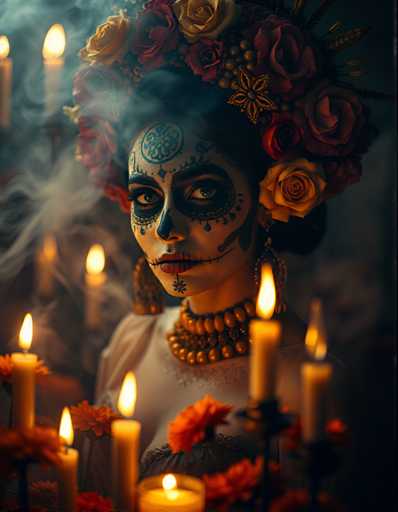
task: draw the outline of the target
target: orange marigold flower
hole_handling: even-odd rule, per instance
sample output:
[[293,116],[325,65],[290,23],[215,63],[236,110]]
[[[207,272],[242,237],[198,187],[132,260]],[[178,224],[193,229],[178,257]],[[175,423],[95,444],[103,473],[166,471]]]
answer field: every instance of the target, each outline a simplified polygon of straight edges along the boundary
[[[307,490],[301,489],[287,491],[283,496],[273,501],[271,505],[270,512],[308,512],[309,498]],[[322,492],[319,496],[319,510],[325,512],[344,512],[345,509],[336,501],[332,497]]]
[[228,510],[229,506],[237,501],[248,501],[252,496],[253,491],[259,482],[262,470],[262,458],[258,456],[254,464],[247,458],[231,466],[223,473],[217,473],[203,476],[206,492],[206,500],[208,505],[216,508],[221,511]]
[[78,495],[77,502],[77,508],[78,512],[113,512],[112,502],[109,498],[105,498],[95,492],[83,492]]
[[[14,365],[10,354],[6,354],[4,355],[0,355],[0,380],[6,383],[10,383],[12,378],[13,367]],[[44,376],[49,374],[49,370],[42,360],[38,360],[36,365],[35,372],[37,376]]]
[[72,406],[70,410],[71,411],[72,421],[75,428],[82,431],[93,431],[98,438],[106,434],[110,434],[112,421],[118,417],[114,411],[110,408],[105,406],[93,406],[89,405],[88,401],[84,400],[76,406]]
[[20,464],[34,462],[45,465],[53,465],[59,463],[59,452],[61,445],[58,434],[55,429],[42,427],[35,427],[25,431],[9,429],[0,429],[0,473],[6,474],[16,470]]
[[205,395],[202,399],[191,405],[185,409],[169,424],[168,441],[172,452],[175,453],[182,451],[190,451],[194,445],[202,441],[205,437],[209,430],[220,424],[226,424],[225,418],[232,409],[231,406],[219,402],[209,395]]

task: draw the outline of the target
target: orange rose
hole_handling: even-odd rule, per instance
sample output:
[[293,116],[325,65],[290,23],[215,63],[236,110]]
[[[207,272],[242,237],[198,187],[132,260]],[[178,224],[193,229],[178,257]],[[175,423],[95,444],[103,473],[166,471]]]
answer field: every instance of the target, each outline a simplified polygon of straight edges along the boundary
[[127,50],[129,41],[128,35],[130,28],[130,19],[121,11],[119,15],[112,16],[108,17],[106,21],[97,28],[95,34],[88,39],[86,46],[80,52],[81,59],[91,63],[100,63],[110,65],[116,61],[120,61],[124,56]]
[[199,443],[205,439],[207,431],[213,428],[217,425],[226,423],[225,418],[232,408],[232,407],[217,401],[208,394],[200,400],[185,409],[169,424],[168,441],[173,453],[184,451],[190,451],[193,445]]
[[269,211],[273,219],[285,222],[289,219],[290,215],[301,217],[305,217],[312,209],[320,203],[323,191],[326,186],[323,172],[318,165],[303,158],[294,160],[278,163],[269,168],[266,176],[260,184],[260,203]]

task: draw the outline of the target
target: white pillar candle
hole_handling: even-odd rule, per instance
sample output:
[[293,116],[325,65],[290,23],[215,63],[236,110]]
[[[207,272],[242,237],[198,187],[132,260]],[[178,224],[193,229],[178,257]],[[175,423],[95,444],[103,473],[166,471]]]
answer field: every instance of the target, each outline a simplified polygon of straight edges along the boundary
[[51,235],[46,235],[40,248],[39,249],[36,260],[37,288],[38,294],[42,297],[52,297],[54,290],[54,282],[55,268],[57,257],[57,246],[55,238]]
[[196,478],[184,475],[176,475],[168,474],[147,478],[141,482],[138,489],[139,497],[139,512],[203,512],[205,509],[205,494],[204,485],[202,481]]
[[79,456],[78,451],[69,447],[73,442],[73,428],[69,409],[65,407],[62,414],[59,431],[60,436],[66,445],[59,453],[60,462],[57,468],[58,478],[58,510],[61,512],[76,512],[77,508],[77,495],[78,491],[77,478]]
[[276,292],[271,265],[263,265],[261,283],[257,303],[257,312],[264,320],[255,319],[251,321],[249,326],[251,345],[250,364],[249,395],[252,400],[259,401],[276,399],[277,369],[278,350],[281,334],[281,327],[280,322],[273,320],[269,320],[272,316],[274,312],[276,301]]
[[[136,499],[136,488],[138,477],[138,466],[139,444],[141,425],[139,422],[129,419],[113,420],[111,427],[112,443],[112,490],[113,502],[116,509],[122,512],[132,512],[136,509],[135,505]],[[128,418],[133,415],[136,398],[136,384],[134,374],[130,372],[125,376],[120,393],[118,403],[118,408],[121,414]]]
[[[14,427],[20,429],[28,429],[33,427],[35,422],[35,374],[37,362],[37,354],[26,353],[13,353],[11,356],[13,365],[12,376],[12,400],[13,422]],[[22,350],[27,351],[30,347],[33,335],[33,323],[31,315],[27,314],[22,325],[19,337],[19,345]]]
[[85,324],[88,329],[98,329],[101,325],[101,319],[102,313],[101,309],[104,292],[104,285],[106,281],[106,274],[103,270],[105,265],[105,258],[104,251],[101,245],[95,244],[90,249],[86,259],[85,290]]
[[302,432],[303,440],[307,442],[311,442],[319,440],[324,437],[328,408],[327,409],[329,384],[332,376],[332,366],[327,363],[305,363],[302,367]]
[[11,103],[12,81],[12,60],[8,57],[9,53],[9,42],[7,37],[3,35],[0,38],[0,128],[8,128],[11,123]]
[[47,115],[53,115],[59,108],[59,91],[62,78],[62,74],[64,65],[64,61],[62,57],[65,49],[65,33],[62,25],[58,24],[54,24],[49,30],[45,38],[43,46],[44,72],[45,104],[45,110]]
[[326,357],[327,349],[326,332],[323,318],[321,302],[317,299],[313,299],[310,308],[310,317],[305,342],[307,350],[315,362],[308,362],[303,364],[301,369],[302,379],[302,405],[301,409],[302,425],[302,437],[305,442],[314,442],[323,438],[325,434],[325,425],[327,417],[327,412],[329,384],[332,376],[332,365],[322,360]]

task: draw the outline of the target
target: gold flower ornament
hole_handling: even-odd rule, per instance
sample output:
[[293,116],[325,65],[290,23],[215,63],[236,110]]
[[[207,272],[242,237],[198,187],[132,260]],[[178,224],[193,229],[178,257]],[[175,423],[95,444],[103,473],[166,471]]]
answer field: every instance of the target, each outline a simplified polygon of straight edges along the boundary
[[174,12],[178,20],[181,31],[189,42],[193,43],[202,38],[215,39],[226,28],[230,25],[234,18],[236,13],[236,9],[235,0],[176,0],[173,6]]
[[284,162],[280,162],[269,168],[266,176],[260,184],[260,202],[270,213],[273,219],[285,222],[289,220],[290,215],[300,217],[304,217],[316,206],[322,201],[322,193],[326,186],[326,183],[323,172],[319,165],[303,158]]

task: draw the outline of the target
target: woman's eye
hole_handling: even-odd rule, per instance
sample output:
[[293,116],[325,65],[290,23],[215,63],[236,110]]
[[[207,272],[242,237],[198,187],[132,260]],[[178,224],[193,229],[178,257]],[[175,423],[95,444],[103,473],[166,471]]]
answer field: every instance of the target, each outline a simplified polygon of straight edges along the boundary
[[192,199],[202,201],[214,199],[217,193],[217,189],[216,186],[212,185],[202,185],[193,189],[190,193],[188,199]]
[[140,190],[134,191],[131,195],[131,201],[135,202],[141,206],[152,206],[158,203],[160,199],[159,195],[154,191],[150,189],[146,190]]

